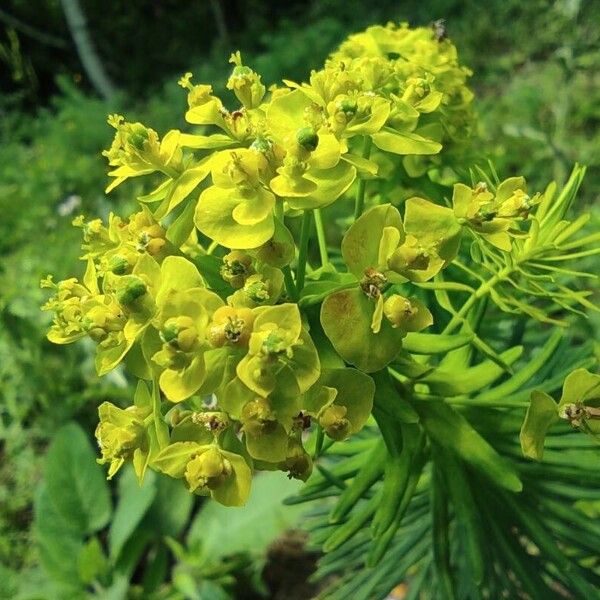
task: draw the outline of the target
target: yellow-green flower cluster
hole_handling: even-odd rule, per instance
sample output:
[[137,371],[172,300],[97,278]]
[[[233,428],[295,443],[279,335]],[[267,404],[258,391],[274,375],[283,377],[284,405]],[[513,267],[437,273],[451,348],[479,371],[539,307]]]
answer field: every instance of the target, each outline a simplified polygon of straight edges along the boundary
[[[377,176],[378,166],[367,154],[372,145],[384,156],[430,156],[443,152],[462,118],[467,119],[470,95],[464,86],[468,72],[458,64],[454,47],[427,29],[401,27],[372,28],[349,39],[307,83],[266,90],[259,75],[243,64],[239,53],[232,55],[233,70],[226,87],[236,96],[232,110],[207,85],[193,85],[189,72],[179,82],[188,92],[187,122],[199,128],[191,134],[173,130],[162,137],[144,125],[110,117],[117,134],[107,155],[113,180],[108,190],[132,177],[151,174],[160,184],[140,199],[143,208],[126,220],[111,214],[107,223],[79,218],[74,223],[83,230],[83,256],[87,267],[82,281],[43,282],[55,292],[44,308],[54,315],[48,338],[62,345],[88,336],[96,345],[96,367],[100,376],[122,365],[140,381],[131,408],[102,403],[97,434],[102,457],[111,477],[129,460],[142,480],[147,466],[182,480],[191,492],[211,496],[226,505],[241,505],[247,500],[253,469],[278,469],[303,480],[311,474],[313,453],[307,443],[309,430],[317,429],[338,443],[360,430],[370,417],[376,387],[370,374],[385,368],[400,353],[404,336],[431,326],[434,317],[413,287],[431,280],[454,260],[465,228],[503,249],[510,248],[510,230],[532,202],[524,193],[522,180],[507,180],[493,192],[456,186],[453,210],[416,196],[405,201],[402,211],[386,201],[363,213],[363,203],[356,203],[355,220],[343,238],[341,253],[347,272],[336,271],[328,261],[322,226],[319,238],[323,267],[311,269],[307,262],[311,221],[325,205],[347,203],[346,192],[354,185],[364,201],[364,182]],[[292,219],[302,216],[301,235],[293,236]]]

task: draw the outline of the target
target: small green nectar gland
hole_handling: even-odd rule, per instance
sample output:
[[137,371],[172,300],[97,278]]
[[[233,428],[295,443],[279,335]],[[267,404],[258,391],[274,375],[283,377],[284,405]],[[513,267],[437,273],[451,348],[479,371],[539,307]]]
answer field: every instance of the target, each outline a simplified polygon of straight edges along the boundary
[[296,133],[296,140],[301,147],[306,150],[311,152],[317,149],[319,141],[319,137],[313,127],[309,126],[299,129]]
[[123,275],[128,274],[131,270],[131,266],[128,260],[124,256],[118,255],[114,255],[110,260],[108,264],[107,270],[111,272],[116,275]]
[[117,291],[117,299],[120,304],[127,306],[129,306],[146,294],[147,290],[146,284],[139,278],[135,276],[131,276],[124,287]]

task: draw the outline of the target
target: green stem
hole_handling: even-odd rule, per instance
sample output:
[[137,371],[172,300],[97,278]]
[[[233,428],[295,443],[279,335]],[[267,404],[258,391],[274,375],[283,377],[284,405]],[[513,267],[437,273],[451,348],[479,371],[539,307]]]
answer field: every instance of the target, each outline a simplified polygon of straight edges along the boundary
[[306,266],[311,225],[311,219],[312,211],[305,210],[303,214],[301,227],[299,248],[298,263],[296,274],[296,280],[297,292],[299,295],[304,286],[306,270]]
[[[291,301],[297,302],[298,297],[298,291],[295,284],[290,267],[287,265],[282,268],[284,278],[284,282],[287,294]],[[273,209],[274,215],[283,225],[284,223],[284,208],[283,199],[277,198]]]
[[467,397],[469,396],[445,397],[423,393],[415,393],[413,396],[414,400],[421,402],[445,402],[453,406],[471,406],[493,408],[498,408],[519,409],[529,407],[529,401],[505,401],[501,399],[497,400],[489,400]]
[[463,322],[465,317],[476,301],[485,296],[500,282],[510,275],[516,267],[506,267],[500,271],[486,282],[481,284],[479,288],[472,294],[462,306],[460,310],[454,315],[442,332],[442,334],[450,334]]
[[219,245],[216,241],[212,241],[208,247],[206,251],[207,256],[208,255],[212,255],[212,254],[218,246]]
[[314,460],[318,459],[321,454],[323,450],[324,436],[324,432],[321,426],[317,424],[316,434],[315,447],[314,456]]
[[330,263],[329,262],[325,232],[321,212],[318,208],[313,211],[316,229],[319,248],[321,262],[323,267]]
[[[362,178],[359,177],[355,202],[354,220],[358,219],[361,215],[364,209],[366,180]],[[366,159],[370,157],[371,148],[372,144],[372,140],[370,136],[366,136],[364,142],[362,157]]]
[[276,198],[274,209],[273,209],[275,217],[283,223],[284,223],[284,209],[283,200],[278,198]]
[[298,294],[295,283],[293,279],[292,273],[289,265],[285,265],[282,269],[284,277],[284,282],[287,294],[292,301],[296,302],[298,299]]

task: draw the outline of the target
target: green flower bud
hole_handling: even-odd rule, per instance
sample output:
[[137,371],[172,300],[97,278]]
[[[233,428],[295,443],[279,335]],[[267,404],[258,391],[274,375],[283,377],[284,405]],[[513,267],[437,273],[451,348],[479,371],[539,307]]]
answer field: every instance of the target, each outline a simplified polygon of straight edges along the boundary
[[296,133],[296,139],[299,145],[306,150],[312,152],[317,148],[319,142],[319,138],[316,132],[312,126],[308,126],[299,129]]
[[217,488],[232,474],[233,470],[230,461],[224,458],[218,448],[210,448],[201,454],[194,457],[187,463],[184,475],[186,481],[189,487],[190,491],[194,492],[198,490],[203,491]]
[[135,276],[130,276],[125,286],[117,291],[117,299],[120,304],[127,306],[132,304],[147,293],[147,285],[139,278]]
[[131,273],[132,266],[126,258],[120,255],[113,255],[109,261],[107,268],[107,270],[111,272],[116,275],[123,275]]
[[344,406],[332,404],[324,409],[319,418],[319,423],[329,437],[335,440],[340,441],[348,437],[350,433],[351,424],[347,418],[346,419],[347,408]]

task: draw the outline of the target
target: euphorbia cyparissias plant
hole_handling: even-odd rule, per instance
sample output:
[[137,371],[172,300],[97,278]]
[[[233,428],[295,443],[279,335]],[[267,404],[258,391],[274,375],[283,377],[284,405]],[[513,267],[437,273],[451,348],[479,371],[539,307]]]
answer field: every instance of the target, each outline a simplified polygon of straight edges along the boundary
[[[96,367],[101,376],[122,365],[139,381],[132,407],[101,404],[97,436],[110,478],[129,460],[141,482],[148,467],[182,480],[191,492],[209,496],[226,505],[243,505],[250,494],[252,471],[278,469],[306,481],[324,444],[340,442],[360,431],[370,419],[378,389],[375,416],[391,452],[394,445],[385,415],[406,416],[402,432],[408,442],[419,418],[404,393],[413,389],[445,394],[456,384],[451,371],[431,378],[433,355],[474,344],[502,373],[520,352],[498,355],[469,329],[468,310],[487,294],[502,310],[515,310],[517,298],[501,290],[531,257],[528,253],[564,215],[564,195],[528,193],[523,178],[460,182],[455,165],[472,132],[471,93],[465,84],[469,71],[458,63],[455,47],[431,29],[389,25],[351,36],[306,83],[266,88],[258,74],[243,64],[239,52],[232,56],[233,69],[226,87],[234,93],[226,102],[214,95],[210,85],[194,85],[188,72],[178,83],[188,91],[186,118],[194,133],[171,130],[161,139],[154,130],[116,115],[108,118],[117,133],[107,152],[112,181],[107,192],[130,178],[151,175],[159,185],[139,199],[142,209],[125,220],[113,214],[108,221],[76,219],[83,231],[86,271],[82,281],[43,282],[56,291],[44,308],[55,313],[48,339],[61,344],[88,337],[96,343]],[[470,243],[472,255],[494,263],[513,257],[492,283],[474,289],[445,275]],[[341,250],[327,241],[322,209],[334,204],[344,226]],[[430,196],[427,188],[455,182],[446,203]],[[399,172],[407,190],[429,181],[421,193],[397,193]],[[518,476],[502,472],[507,489],[519,490]],[[450,291],[464,298],[463,309],[455,310],[447,299]],[[433,318],[446,310],[451,314],[444,327]],[[318,245],[320,264],[313,261],[312,240]],[[424,443],[417,432],[413,445],[416,453]]]

